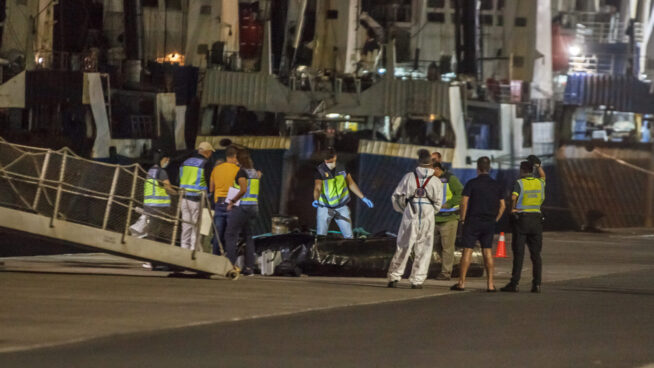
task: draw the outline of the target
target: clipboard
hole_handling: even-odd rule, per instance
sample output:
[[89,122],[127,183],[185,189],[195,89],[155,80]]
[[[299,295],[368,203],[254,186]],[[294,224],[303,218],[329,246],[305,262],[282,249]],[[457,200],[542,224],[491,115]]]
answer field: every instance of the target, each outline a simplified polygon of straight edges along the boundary
[[[233,187],[229,187],[228,192],[226,198],[230,200],[231,200],[237,196],[237,194],[241,191],[238,189]],[[240,204],[240,199],[232,204],[235,206],[239,206]]]

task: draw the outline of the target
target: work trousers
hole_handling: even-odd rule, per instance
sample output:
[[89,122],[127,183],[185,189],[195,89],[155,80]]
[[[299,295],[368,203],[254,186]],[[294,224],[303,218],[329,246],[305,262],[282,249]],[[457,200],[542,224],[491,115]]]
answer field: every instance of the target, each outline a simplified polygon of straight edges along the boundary
[[225,251],[228,259],[234,264],[236,263],[237,253],[237,248],[239,236],[242,232],[246,244],[245,253],[245,268],[253,269],[255,261],[255,246],[252,234],[254,223],[258,213],[258,205],[242,205],[236,206],[230,211],[227,223],[227,227],[225,233]]
[[200,214],[201,204],[199,201],[195,201],[184,198],[181,201],[181,216],[183,221],[181,227],[181,247],[186,249],[195,250],[196,248],[197,228],[197,224]]
[[332,219],[336,222],[344,238],[349,239],[353,238],[351,219],[349,207],[346,205],[335,208],[317,207],[317,225],[316,229],[317,235],[321,235],[326,236],[328,232],[328,229]]
[[[170,213],[170,207],[153,207],[145,206],[144,211],[148,215],[147,219],[147,223],[145,233],[147,233],[147,238],[153,240],[157,240],[170,241],[170,237],[166,239],[166,235],[170,234],[164,230],[166,230],[166,221],[154,216],[164,217]],[[166,234],[162,233],[166,232]]]
[[439,253],[442,262],[441,273],[442,274],[449,276],[451,275],[454,259],[455,244],[458,226],[458,219],[444,222],[435,222],[435,240],[436,248]]
[[513,235],[516,238],[512,240],[513,264],[511,283],[518,285],[521,277],[525,248],[525,243],[529,249],[533,269],[533,276],[532,285],[540,285],[542,277],[542,261],[541,257],[542,241],[542,215],[539,213],[520,213],[514,223],[514,228]]

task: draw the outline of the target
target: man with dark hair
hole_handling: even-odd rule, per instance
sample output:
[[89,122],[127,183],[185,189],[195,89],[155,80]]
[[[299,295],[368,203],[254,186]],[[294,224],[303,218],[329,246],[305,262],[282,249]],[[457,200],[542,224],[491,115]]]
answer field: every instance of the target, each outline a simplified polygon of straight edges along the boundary
[[356,183],[343,166],[337,164],[337,155],[335,150],[330,147],[323,153],[324,161],[316,169],[314,176],[314,189],[312,206],[317,208],[317,224],[316,231],[317,235],[326,236],[332,219],[334,219],[339,227],[344,238],[353,238],[350,211],[347,205],[350,199],[349,190],[359,197],[369,208],[373,208],[373,202],[364,196]]
[[477,241],[480,241],[487,275],[487,292],[496,292],[493,280],[494,267],[492,255],[492,246],[496,223],[499,221],[505,209],[504,191],[499,183],[490,177],[490,159],[484,155],[477,160],[477,178],[468,181],[463,189],[461,207],[461,216],[463,227],[463,233],[462,238],[464,250],[460,263],[460,278],[457,284],[452,285],[451,290],[460,291],[465,290],[465,282],[470,262],[472,251]]
[[442,264],[441,271],[436,278],[438,280],[450,280],[454,259],[455,244],[459,220],[460,205],[462,194],[463,186],[457,177],[445,169],[440,162],[433,162],[434,174],[440,181],[443,185],[443,196],[440,210],[435,217],[435,240],[436,248],[439,253]]
[[226,199],[228,191],[235,181],[239,169],[237,157],[238,149],[233,145],[229,145],[225,151],[226,161],[213,168],[210,179],[209,192],[212,193],[214,200],[214,214],[213,219],[216,231],[212,240],[212,253],[216,255],[220,254],[220,249],[218,243],[225,245],[225,232],[227,225],[227,221],[228,215]]
[[392,195],[392,203],[395,210],[403,214],[401,224],[398,232],[396,252],[390,263],[388,273],[388,287],[395,288],[405,271],[407,261],[412,250],[414,254],[413,266],[409,280],[413,289],[420,289],[427,276],[432,256],[434,232],[434,217],[441,207],[443,185],[438,178],[434,177],[434,170],[432,166],[431,156],[427,150],[419,150],[418,155],[418,167],[412,172],[407,173],[399,183]]
[[[533,267],[532,292],[540,293],[541,288],[542,266],[541,252],[542,246],[542,221],[541,206],[545,198],[545,173],[540,164],[540,160],[535,156],[529,156],[530,161],[523,161],[520,165],[520,178],[515,183],[512,194],[512,211],[514,227],[512,243],[513,261],[512,275],[511,280],[501,291],[512,292],[517,292],[521,274],[524,256],[525,242],[529,250]],[[539,178],[536,178],[533,174],[534,167],[538,170]]]

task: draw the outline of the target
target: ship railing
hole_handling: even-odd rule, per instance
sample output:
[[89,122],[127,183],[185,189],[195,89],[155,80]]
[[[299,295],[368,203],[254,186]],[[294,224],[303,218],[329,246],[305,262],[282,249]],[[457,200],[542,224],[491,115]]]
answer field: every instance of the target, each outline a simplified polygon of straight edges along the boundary
[[621,22],[585,22],[583,23],[577,23],[576,30],[576,39],[582,43],[588,43],[592,42],[599,43],[628,43],[630,38],[624,33],[625,25]]
[[571,56],[569,59],[570,72],[584,72],[594,74],[614,74],[616,65],[616,55],[612,54],[608,54],[604,55],[600,54],[589,55]]
[[[202,223],[202,215],[195,224],[180,217],[184,189],[172,187],[174,191],[169,195],[171,203],[166,207],[158,207],[146,206],[144,202],[144,192],[148,191],[147,173],[137,164],[127,166],[102,163],[77,156],[67,148],[55,150],[37,148],[12,144],[0,138],[0,206],[49,217],[51,227],[55,226],[56,221],[66,221],[88,226],[120,234],[122,242],[129,236],[146,237],[162,244],[176,245],[181,231],[182,224],[189,224],[193,226],[197,236],[196,249],[200,249],[200,229],[211,225]],[[211,206],[203,193],[202,200],[201,213]]]

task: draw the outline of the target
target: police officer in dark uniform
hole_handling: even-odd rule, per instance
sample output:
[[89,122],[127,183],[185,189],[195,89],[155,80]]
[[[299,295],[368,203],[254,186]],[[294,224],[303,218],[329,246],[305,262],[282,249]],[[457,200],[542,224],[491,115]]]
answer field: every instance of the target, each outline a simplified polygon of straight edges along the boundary
[[[514,186],[512,196],[513,236],[515,237],[512,242],[513,262],[512,276],[511,281],[500,291],[509,292],[517,292],[523,264],[525,243],[529,249],[533,267],[532,292],[539,293],[541,289],[542,269],[542,261],[541,256],[543,219],[541,211],[541,206],[545,198],[545,173],[538,158],[532,155],[529,160],[521,162],[520,167],[521,178],[517,180]],[[533,173],[535,168],[538,173],[538,179]]]

